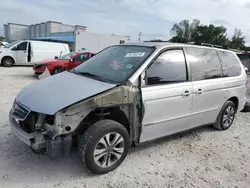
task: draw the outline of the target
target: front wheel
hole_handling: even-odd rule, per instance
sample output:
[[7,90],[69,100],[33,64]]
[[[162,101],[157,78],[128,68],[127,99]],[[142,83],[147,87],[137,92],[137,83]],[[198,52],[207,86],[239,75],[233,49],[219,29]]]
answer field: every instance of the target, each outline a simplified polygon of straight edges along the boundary
[[107,173],[115,169],[122,163],[126,156],[130,145],[130,141],[128,132],[125,127],[118,123],[112,120],[102,120],[97,122],[87,129],[80,139],[79,144],[79,154],[82,160],[90,171],[97,174],[102,174]]
[[4,57],[2,60],[2,63],[1,64],[6,67],[10,67],[14,64],[14,60],[12,58],[8,57]]
[[235,104],[231,101],[227,101],[222,108],[220,113],[217,119],[217,121],[214,125],[215,128],[221,130],[226,130],[230,128],[233,123],[235,116],[236,112],[236,108]]
[[54,75],[60,73],[64,71],[64,68],[62,67],[55,67],[57,68],[53,69],[51,74]]

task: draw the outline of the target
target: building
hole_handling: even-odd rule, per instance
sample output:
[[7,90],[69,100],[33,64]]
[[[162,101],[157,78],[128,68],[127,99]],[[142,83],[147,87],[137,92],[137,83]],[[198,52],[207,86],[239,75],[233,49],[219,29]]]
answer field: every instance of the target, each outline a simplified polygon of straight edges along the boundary
[[6,42],[12,42],[16,40],[22,40],[26,39],[35,40],[40,40],[57,42],[61,42],[69,44],[71,51],[77,51],[81,50],[86,51],[97,52],[108,46],[115,44],[119,44],[124,43],[130,40],[130,37],[126,36],[111,35],[107,35],[95,33],[90,33],[86,31],[87,27],[80,25],[67,25],[60,22],[50,21],[46,21],[48,22],[44,22],[30,25],[26,25],[14,23],[9,23],[4,25],[4,35]]

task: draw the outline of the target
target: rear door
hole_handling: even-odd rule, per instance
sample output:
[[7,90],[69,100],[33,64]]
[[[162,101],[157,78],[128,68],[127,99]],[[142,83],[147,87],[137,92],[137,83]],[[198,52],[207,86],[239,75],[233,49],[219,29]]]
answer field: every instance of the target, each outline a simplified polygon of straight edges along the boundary
[[221,108],[225,101],[226,93],[224,89],[225,85],[224,84],[224,80],[222,72],[222,67],[216,50],[207,48],[190,47],[186,47],[187,59],[190,65],[191,71],[191,77],[194,91],[193,98],[190,123],[192,127],[195,127],[215,122],[219,112]]
[[191,111],[192,97],[193,90],[192,83],[188,80],[187,67],[183,50],[181,47],[176,49],[171,49],[163,52],[153,61],[151,66],[146,70],[146,85],[141,87],[142,96],[142,100],[144,108],[144,114],[142,124],[143,127],[140,139],[140,142],[142,142],[150,140],[168,135],[184,130],[188,129]]

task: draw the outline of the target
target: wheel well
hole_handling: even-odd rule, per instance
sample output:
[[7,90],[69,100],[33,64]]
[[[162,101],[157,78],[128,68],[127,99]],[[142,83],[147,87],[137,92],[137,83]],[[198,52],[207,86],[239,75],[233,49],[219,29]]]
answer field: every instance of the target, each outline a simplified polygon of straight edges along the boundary
[[108,108],[104,108],[96,109],[93,111],[86,117],[84,119],[80,124],[78,128],[75,131],[76,134],[82,133],[86,131],[92,124],[103,119],[108,119],[113,120],[119,123],[125,127],[127,130],[129,134],[130,132],[130,128],[129,121],[127,117],[123,111],[118,107],[112,107]]
[[238,109],[239,101],[237,97],[232,97],[229,99],[228,100],[233,102],[235,104],[236,110]]
[[8,58],[12,59],[15,64],[15,59],[14,61],[13,57],[9,56],[4,56],[1,60],[1,64],[2,64],[4,59],[7,58]]

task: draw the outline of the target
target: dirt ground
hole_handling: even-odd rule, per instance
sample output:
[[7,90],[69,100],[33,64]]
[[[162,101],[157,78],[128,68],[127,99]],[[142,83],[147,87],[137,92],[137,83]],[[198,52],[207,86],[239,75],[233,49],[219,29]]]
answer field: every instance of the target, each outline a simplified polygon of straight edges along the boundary
[[78,158],[75,150],[70,158],[62,158],[52,162],[48,157],[34,154],[28,147],[11,134],[10,128],[8,124],[8,113],[11,107],[16,94],[25,86],[30,83],[38,81],[33,75],[32,67],[18,67],[8,68],[0,67],[0,188],[48,188],[52,187],[61,188],[96,188],[143,188],[180,187],[187,188],[191,187],[208,188],[214,187],[237,188],[250,188],[250,127],[249,123],[250,119],[249,113],[238,113],[236,120],[232,127],[228,131],[220,132],[208,127],[185,133],[180,134],[162,139],[133,148],[121,166],[116,170],[110,173],[99,176],[88,173]]

